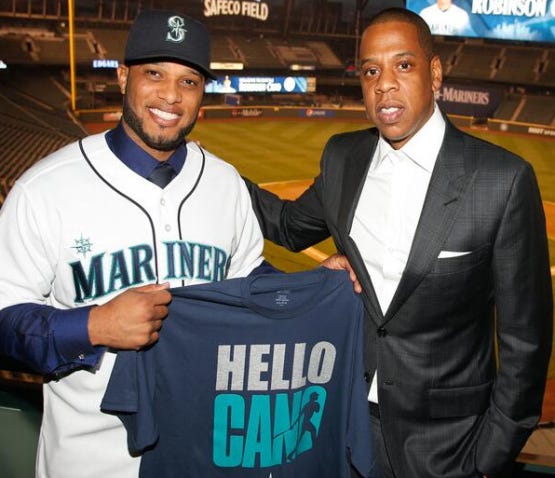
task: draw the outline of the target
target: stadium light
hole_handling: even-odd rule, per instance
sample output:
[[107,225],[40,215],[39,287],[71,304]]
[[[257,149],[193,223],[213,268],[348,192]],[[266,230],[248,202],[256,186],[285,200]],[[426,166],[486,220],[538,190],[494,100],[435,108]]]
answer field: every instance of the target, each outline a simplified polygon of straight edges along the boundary
[[241,62],[211,62],[210,65],[210,69],[213,70],[243,70],[245,65]]
[[69,31],[69,53],[70,75],[70,92],[71,108],[74,113],[76,109],[75,75],[75,61],[74,38],[74,0],[68,0],[68,9]]
[[291,64],[289,68],[293,71],[313,71],[316,69],[314,65],[305,65],[295,64]]

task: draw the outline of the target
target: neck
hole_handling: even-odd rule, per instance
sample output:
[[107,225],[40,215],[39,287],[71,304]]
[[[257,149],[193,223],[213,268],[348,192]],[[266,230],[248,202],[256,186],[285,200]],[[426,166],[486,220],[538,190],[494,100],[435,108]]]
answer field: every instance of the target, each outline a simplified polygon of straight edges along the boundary
[[136,143],[139,147],[145,151],[155,159],[161,162],[167,161],[176,149],[167,151],[153,148],[147,145],[128,124],[124,121],[122,121],[122,125],[125,131],[131,140]]

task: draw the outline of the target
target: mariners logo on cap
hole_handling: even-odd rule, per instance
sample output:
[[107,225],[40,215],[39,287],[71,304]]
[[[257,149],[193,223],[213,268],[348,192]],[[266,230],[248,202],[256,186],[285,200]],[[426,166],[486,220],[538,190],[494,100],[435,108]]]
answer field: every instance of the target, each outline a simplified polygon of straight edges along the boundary
[[183,28],[185,23],[184,19],[179,16],[173,16],[168,19],[168,25],[169,31],[166,37],[166,41],[170,41],[176,43],[180,43],[184,41],[185,37],[186,30]]

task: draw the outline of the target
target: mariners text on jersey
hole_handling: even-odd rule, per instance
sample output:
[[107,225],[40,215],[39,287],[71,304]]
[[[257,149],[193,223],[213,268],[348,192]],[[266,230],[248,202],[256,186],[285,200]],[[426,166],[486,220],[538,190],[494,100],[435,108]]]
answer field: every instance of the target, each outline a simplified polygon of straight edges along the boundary
[[[130,287],[153,282],[156,278],[153,262],[155,256],[152,246],[148,244],[142,244],[109,253],[101,253],[69,264],[72,271],[76,303],[82,303],[88,300],[98,298],[116,291],[126,289]],[[229,260],[227,252],[217,247],[193,242],[179,241],[164,242],[164,249],[167,274],[163,280],[178,279],[197,279],[202,281],[213,282],[222,280],[226,277]]]

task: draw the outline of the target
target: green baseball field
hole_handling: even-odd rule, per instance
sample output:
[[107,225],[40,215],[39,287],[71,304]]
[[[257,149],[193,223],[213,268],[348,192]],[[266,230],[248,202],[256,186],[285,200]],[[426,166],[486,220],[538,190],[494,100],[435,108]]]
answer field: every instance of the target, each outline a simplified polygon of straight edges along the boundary
[[[295,120],[268,120],[258,119],[204,120],[198,122],[190,138],[199,141],[207,149],[233,164],[241,174],[287,197],[293,197],[305,188],[318,172],[321,152],[328,138],[335,133],[366,128],[369,124],[364,121],[342,121],[325,119]],[[555,265],[555,217],[551,218],[551,209],[555,209],[555,139],[504,133],[493,133],[481,130],[471,130],[470,133],[504,147],[522,156],[532,164],[536,172],[546,209],[549,233],[553,227],[554,233],[550,238],[551,264]],[[303,253],[291,253],[266,241],[265,257],[277,267],[288,272],[303,270],[317,266],[321,258],[335,251],[333,243],[328,240]],[[555,377],[555,356],[551,362],[550,377]]]

